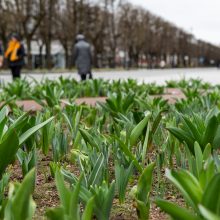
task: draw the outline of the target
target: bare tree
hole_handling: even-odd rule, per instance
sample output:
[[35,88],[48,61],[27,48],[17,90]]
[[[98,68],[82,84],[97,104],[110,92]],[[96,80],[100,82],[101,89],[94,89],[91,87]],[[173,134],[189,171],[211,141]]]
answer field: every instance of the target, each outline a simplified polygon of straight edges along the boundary
[[17,32],[26,40],[28,61],[28,66],[31,67],[32,56],[31,55],[31,43],[34,39],[38,42],[40,54],[44,45],[46,49],[46,67],[52,68],[51,49],[51,45],[53,41],[59,41],[64,48],[65,54],[66,66],[71,67],[73,63],[71,58],[72,54],[72,48],[75,42],[75,38],[78,33],[83,33],[92,44],[94,48],[94,65],[98,67],[104,65],[114,67],[115,63],[116,51],[123,50],[130,58],[130,65],[138,66],[140,58],[144,55],[149,59],[149,62],[175,56],[179,57],[179,64],[183,65],[187,56],[189,60],[189,64],[193,60],[199,60],[202,56],[209,64],[209,60],[219,60],[220,54],[220,48],[209,43],[200,40],[196,40],[193,35],[177,27],[173,24],[159,17],[140,7],[133,6],[124,0],[97,0],[97,4],[94,0],[0,0],[0,37],[6,47],[8,35],[12,32]]
[[31,42],[45,15],[44,6],[44,0],[12,0],[10,1],[4,1],[8,4],[5,4],[7,8],[8,9],[6,9],[12,18],[11,21],[14,27],[14,29],[10,31],[14,32],[18,32],[21,36],[25,37],[27,48],[28,65],[30,68],[32,64],[31,61],[32,61],[31,54]]

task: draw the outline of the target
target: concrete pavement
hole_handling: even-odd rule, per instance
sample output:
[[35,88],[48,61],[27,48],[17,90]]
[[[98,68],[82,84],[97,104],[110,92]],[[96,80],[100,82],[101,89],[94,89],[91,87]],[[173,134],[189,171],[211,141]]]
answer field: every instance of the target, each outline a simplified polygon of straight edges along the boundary
[[[95,78],[102,78],[108,80],[126,79],[130,78],[132,79],[136,79],[140,82],[150,83],[155,82],[160,85],[165,84],[166,80],[179,80],[185,78],[185,79],[194,78],[199,78],[203,80],[212,84],[220,84],[220,69],[214,68],[193,68],[187,69],[182,68],[178,69],[162,69],[164,70],[159,69],[147,70],[149,69],[131,70],[95,71],[93,74]],[[45,73],[41,74],[37,73],[32,73],[22,74],[22,78],[25,77],[30,81],[33,81],[33,78],[38,81],[40,81],[45,78],[49,79],[54,80],[58,79],[61,75],[66,78],[73,78],[79,81],[79,76],[75,73],[68,72],[66,73]],[[6,83],[11,81],[11,77],[10,74],[0,74],[0,80]]]

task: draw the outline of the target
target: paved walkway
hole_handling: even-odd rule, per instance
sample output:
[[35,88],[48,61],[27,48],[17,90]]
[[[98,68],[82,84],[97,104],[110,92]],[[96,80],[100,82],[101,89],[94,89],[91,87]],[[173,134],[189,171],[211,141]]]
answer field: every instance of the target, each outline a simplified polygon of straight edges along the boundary
[[179,69],[162,69],[164,70],[158,69],[148,70],[144,69],[138,70],[123,71],[113,72],[107,72],[103,73],[99,72],[95,73],[95,78],[114,79],[127,79],[129,78],[136,79],[140,82],[150,83],[154,82],[158,84],[163,85],[165,84],[167,80],[180,80],[184,78],[187,79],[194,78],[198,79],[199,78],[205,81],[215,85],[216,84],[220,84],[220,69],[214,68],[191,68],[189,69],[181,68]]
[[[136,70],[132,70],[124,71],[126,70],[112,71],[98,71],[94,72],[94,78],[102,78],[108,80],[127,79],[129,78],[136,79],[140,82],[147,82],[145,83],[155,82],[158,84],[165,84],[166,80],[179,80],[185,78],[187,79],[192,78],[200,78],[205,81],[209,82],[213,84],[220,84],[220,69],[214,68],[196,68],[186,69],[165,69],[164,70],[158,69],[149,70],[145,69]],[[79,76],[75,73],[68,72],[66,73],[47,73],[39,74],[33,73],[23,74],[22,77],[26,77],[28,80],[33,81],[32,77],[33,78],[38,81],[43,80],[41,79],[48,78],[54,80],[58,79],[61,75],[66,78],[73,78],[79,81]],[[0,73],[0,80],[6,82],[6,83],[11,81],[11,76],[9,74]]]

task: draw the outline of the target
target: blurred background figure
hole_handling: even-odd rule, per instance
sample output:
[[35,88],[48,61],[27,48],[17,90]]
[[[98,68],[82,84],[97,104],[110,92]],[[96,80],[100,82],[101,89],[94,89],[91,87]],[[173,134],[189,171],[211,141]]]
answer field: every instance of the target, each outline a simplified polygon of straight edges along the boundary
[[74,47],[74,61],[78,70],[78,74],[80,75],[81,79],[81,81],[86,80],[88,74],[90,80],[91,78],[92,80],[92,74],[91,70],[92,66],[92,59],[91,48],[90,44],[86,42],[84,35],[79,34],[76,38],[76,43]]
[[0,41],[0,69],[3,65],[3,52],[2,43]]
[[5,53],[5,58],[7,59],[9,67],[11,70],[13,80],[20,77],[21,70],[24,65],[24,60],[25,52],[23,44],[21,42],[20,36],[17,34],[13,34],[12,36],[11,34],[10,40],[9,40],[7,49]]
[[161,60],[160,63],[160,68],[163,69],[166,67],[166,63],[165,60]]

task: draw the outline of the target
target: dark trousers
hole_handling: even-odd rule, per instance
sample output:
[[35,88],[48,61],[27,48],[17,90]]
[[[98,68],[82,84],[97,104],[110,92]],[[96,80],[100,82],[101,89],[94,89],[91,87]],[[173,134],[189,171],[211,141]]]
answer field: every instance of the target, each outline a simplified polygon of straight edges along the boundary
[[81,76],[81,81],[85,81],[87,79],[87,75],[89,75],[89,79],[90,79],[94,78],[92,76],[92,72],[90,70],[87,74],[83,74],[79,75]]
[[21,68],[21,66],[12,66],[10,67],[13,79],[14,81],[16,78],[20,78]]

